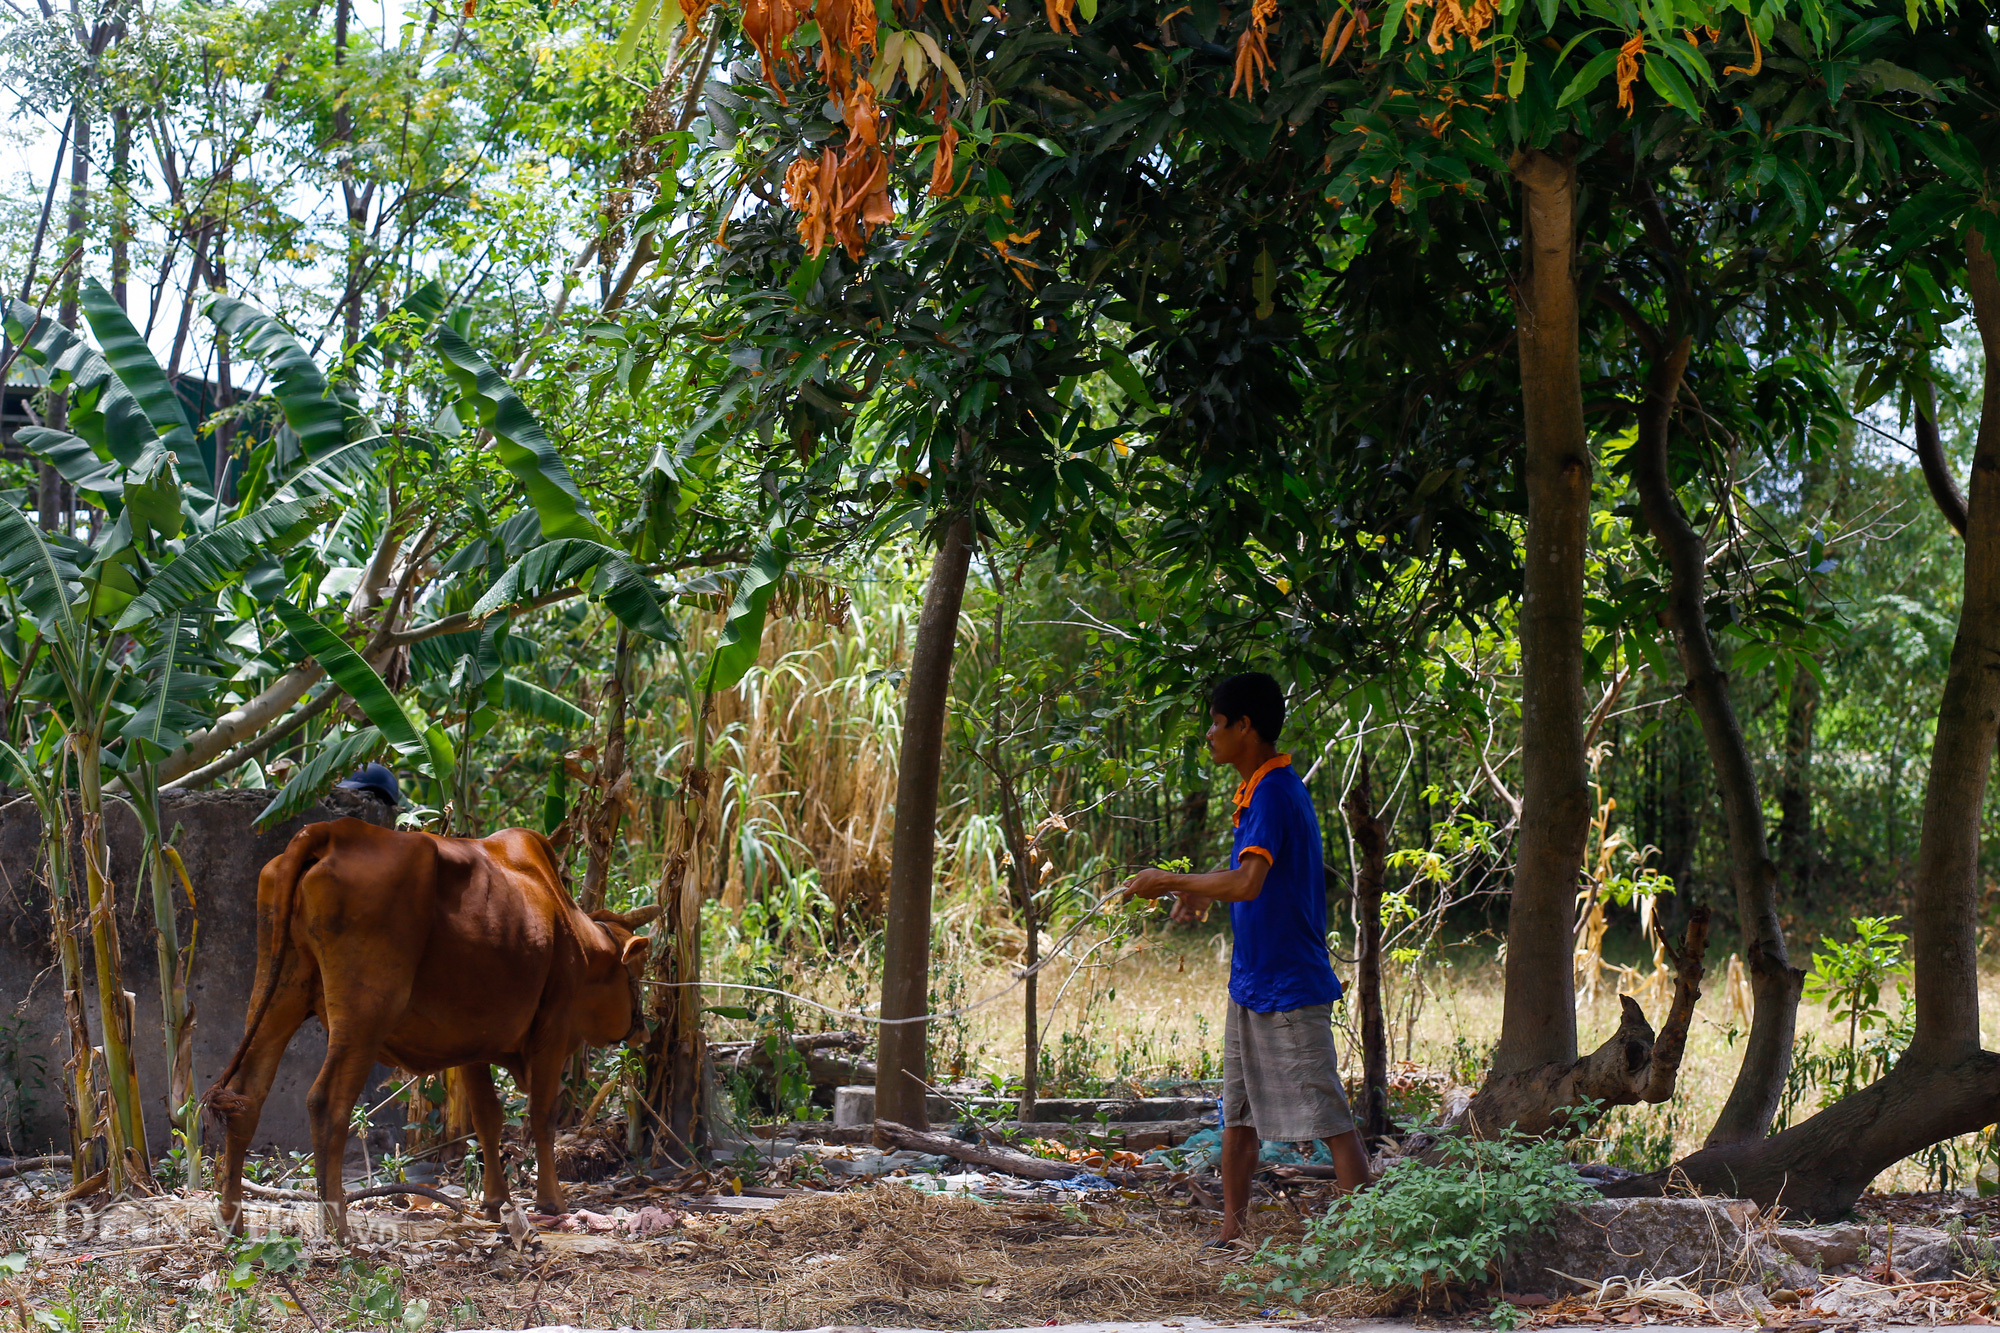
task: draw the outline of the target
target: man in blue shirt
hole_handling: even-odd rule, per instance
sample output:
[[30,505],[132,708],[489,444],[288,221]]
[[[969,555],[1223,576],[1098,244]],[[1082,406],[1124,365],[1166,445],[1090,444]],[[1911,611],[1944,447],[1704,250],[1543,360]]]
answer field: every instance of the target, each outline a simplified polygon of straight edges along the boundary
[[1211,723],[1206,736],[1214,761],[1234,767],[1243,778],[1236,794],[1231,869],[1198,875],[1143,869],[1127,885],[1125,897],[1155,899],[1177,893],[1175,921],[1202,920],[1213,902],[1229,903],[1234,938],[1225,1037],[1222,1162],[1225,1219],[1214,1245],[1229,1246],[1243,1230],[1261,1140],[1327,1142],[1343,1193],[1369,1182],[1369,1162],[1339,1079],[1330,1008],[1342,993],[1327,947],[1320,826],[1305,784],[1275,744],[1286,712],[1282,688],[1265,673],[1244,673],[1225,680],[1211,692]]

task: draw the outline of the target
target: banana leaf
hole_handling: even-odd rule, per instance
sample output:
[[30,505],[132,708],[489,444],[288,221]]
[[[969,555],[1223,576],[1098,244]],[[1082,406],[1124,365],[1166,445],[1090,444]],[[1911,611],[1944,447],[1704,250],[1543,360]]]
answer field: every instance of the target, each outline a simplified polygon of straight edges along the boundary
[[542,687],[509,674],[492,683],[497,685],[499,697],[495,702],[500,708],[567,731],[583,730],[591,725],[592,717],[577,706]]
[[435,343],[445,370],[461,391],[463,406],[493,435],[501,461],[524,489],[539,518],[545,540],[576,539],[607,540],[564,463],[538,421],[503,377],[454,328],[440,327]]
[[80,292],[82,307],[110,368],[131,393],[158,436],[177,458],[180,473],[208,492],[214,490],[210,465],[181,401],[142,336],[115,300],[94,278],[83,282]]
[[738,580],[733,601],[709,664],[699,677],[705,690],[724,690],[734,687],[755,663],[761,644],[769,603],[791,557],[787,535],[780,533],[778,539],[761,547]]
[[[86,479],[91,494],[108,495],[109,482],[115,478],[119,500],[133,509],[135,531],[156,533],[168,539],[178,534],[184,522],[179,478],[174,460],[139,401],[104,356],[66,328],[17,300],[9,302],[5,323],[8,333],[22,344],[22,352],[48,370],[52,386],[68,393],[70,437],[38,427],[33,439],[63,458],[66,466]],[[116,465],[103,474],[92,471],[68,439],[81,438],[103,463]],[[23,431],[23,445],[34,448]],[[205,470],[194,475],[205,479]]]
[[677,642],[678,634],[663,608],[657,589],[642,569],[620,551],[591,540],[570,539],[548,542],[533,549],[502,574],[475,605],[471,614],[476,617],[535,600],[574,585],[601,599],[622,624],[663,643]]
[[332,682],[350,696],[391,746],[407,757],[429,761],[434,777],[448,783],[455,760],[449,740],[436,724],[421,728],[412,721],[375,669],[336,633],[284,598],[275,599],[272,609],[284,628],[326,672]]
[[356,366],[373,367],[378,364],[383,349],[388,343],[392,330],[401,334],[425,332],[435,323],[446,307],[448,296],[442,285],[434,278],[419,285],[383,319],[364,332],[352,355]]
[[295,817],[310,808],[335,784],[355,768],[378,757],[390,745],[378,729],[371,726],[329,740],[300,768],[256,818],[255,825],[259,829]]
[[161,567],[117,622],[118,630],[131,630],[213,595],[260,561],[289,549],[320,525],[335,507],[330,498],[319,497],[309,500],[291,500],[272,503],[188,543],[177,558]]
[[13,590],[27,612],[49,642],[73,658],[81,651],[80,627],[71,605],[81,591],[82,573],[71,554],[55,545],[19,508],[0,506],[0,580]]
[[271,377],[272,390],[287,424],[297,436],[305,462],[315,462],[350,444],[350,419],[360,413],[336,394],[311,356],[286,327],[264,312],[236,298],[217,295],[204,304],[203,313],[231,338],[236,351],[262,366]]

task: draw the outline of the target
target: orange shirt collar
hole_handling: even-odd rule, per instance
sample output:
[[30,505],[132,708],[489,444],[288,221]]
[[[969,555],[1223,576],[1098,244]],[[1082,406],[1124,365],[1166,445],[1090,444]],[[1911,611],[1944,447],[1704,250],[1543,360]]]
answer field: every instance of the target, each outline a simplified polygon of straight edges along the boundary
[[1239,785],[1233,798],[1235,811],[1231,827],[1239,827],[1242,811],[1247,809],[1261,780],[1273,769],[1292,766],[1292,757],[1288,754],[1279,754],[1264,763],[1246,780]]

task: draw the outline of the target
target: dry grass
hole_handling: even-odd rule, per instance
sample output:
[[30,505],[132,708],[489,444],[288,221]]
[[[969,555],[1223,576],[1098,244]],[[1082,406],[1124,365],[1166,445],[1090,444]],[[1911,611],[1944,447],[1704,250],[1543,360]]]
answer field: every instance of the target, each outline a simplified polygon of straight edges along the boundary
[[[1127,953],[1079,973],[1052,1018],[1047,1006],[1071,968],[1061,963],[1043,974],[1044,1016],[1051,1045],[1069,1033],[1076,1048],[1094,1051],[1100,1075],[1109,1077],[1123,1066],[1145,1075],[1195,1070],[1204,1047],[1218,1067],[1228,973],[1227,937],[1161,928]],[[1395,1056],[1429,1069],[1449,1069],[1469,1055],[1477,1067],[1499,1035],[1502,995],[1502,971],[1490,953],[1467,947],[1415,979],[1388,978],[1385,1007],[1392,1017],[1407,1012],[1415,997],[1415,1022],[1393,1024],[1391,1040]],[[1696,1010],[1676,1098],[1662,1108],[1629,1108],[1612,1116],[1606,1133],[1671,1134],[1675,1158],[1697,1149],[1729,1093],[1741,1058],[1742,1021],[1733,1011],[1726,983],[1727,959],[1711,959],[1705,992]],[[973,1068],[984,1073],[1019,1073],[1020,1001],[1012,996],[970,1017],[968,1045],[977,1055]],[[1619,1020],[1618,999],[1608,989],[1579,1013],[1579,1045],[1588,1050],[1614,1031]],[[1845,1042],[1845,1026],[1809,1001],[1799,1013],[1799,1036],[1811,1033],[1822,1046]],[[1922,1189],[1922,1169],[1907,1161],[1877,1180],[1878,1190]],[[1011,980],[1006,965],[986,966],[967,979],[973,996],[1001,990]],[[2000,969],[1988,963],[1981,984],[1984,1011],[2000,1013]],[[1811,1093],[1794,1118],[1803,1119],[1818,1103]],[[1343,1042],[1343,1055],[1359,1064],[1351,1042]]]
[[796,1327],[842,1324],[912,1324],[963,1328],[1190,1315],[1226,1318],[1244,1314],[1244,1300],[1220,1286],[1227,1267],[1202,1263],[1197,1247],[1204,1232],[1169,1215],[1087,1203],[1071,1207],[996,1204],[880,1184],[870,1189],[789,1200],[749,1225],[735,1224],[726,1244],[707,1246],[662,1275],[648,1296],[680,1307],[702,1297],[740,1324],[757,1311]]
[[[315,1241],[293,1279],[298,1297],[329,1328],[385,1327],[384,1293],[392,1290],[404,1310],[420,1299],[446,1327],[814,1327],[848,1324],[974,1328],[1182,1316],[1240,1319],[1254,1307],[1222,1285],[1231,1265],[1202,1261],[1206,1224],[1165,1208],[1123,1200],[1056,1205],[986,1202],[882,1183],[845,1193],[808,1195],[750,1217],[686,1216],[662,1239],[624,1243],[606,1237],[545,1234],[523,1254],[506,1246],[491,1226],[394,1213],[399,1234],[343,1250]],[[130,1330],[203,1328],[306,1333],[310,1326],[269,1277],[242,1296],[217,1287],[230,1265],[221,1238],[203,1223],[163,1245],[129,1237],[40,1252],[17,1284],[0,1292],[31,1311],[62,1310],[83,1326]],[[0,1225],[20,1236],[48,1231],[47,1205],[0,1207]],[[1262,1235],[1296,1235],[1301,1220],[1296,1211],[1259,1214]],[[199,1204],[180,1210],[199,1224]]]

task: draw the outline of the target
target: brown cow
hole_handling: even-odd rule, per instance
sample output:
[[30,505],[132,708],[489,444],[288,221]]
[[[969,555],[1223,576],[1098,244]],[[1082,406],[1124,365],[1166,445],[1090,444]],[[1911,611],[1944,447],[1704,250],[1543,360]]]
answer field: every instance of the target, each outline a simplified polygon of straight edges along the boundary
[[342,1167],[353,1107],[378,1059],[417,1074],[461,1068],[483,1159],[485,1212],[497,1220],[508,1192],[500,1150],[502,1112],[488,1066],[499,1063],[525,1089],[536,1152],[538,1209],[560,1212],[563,1198],[554,1162],[551,1118],[564,1064],[579,1048],[643,1036],[637,970],[647,941],[629,930],[644,914],[583,913],[570,898],[546,838],[518,828],[474,840],[395,831],[346,818],[307,826],[260,872],[257,979],[242,1045],[205,1100],[226,1130],[220,1205],[224,1221],[239,1227],[244,1157],[284,1050],[307,1015],[318,1016],[327,1032],[327,1058],[307,1097],[319,1192],[344,1229]]

